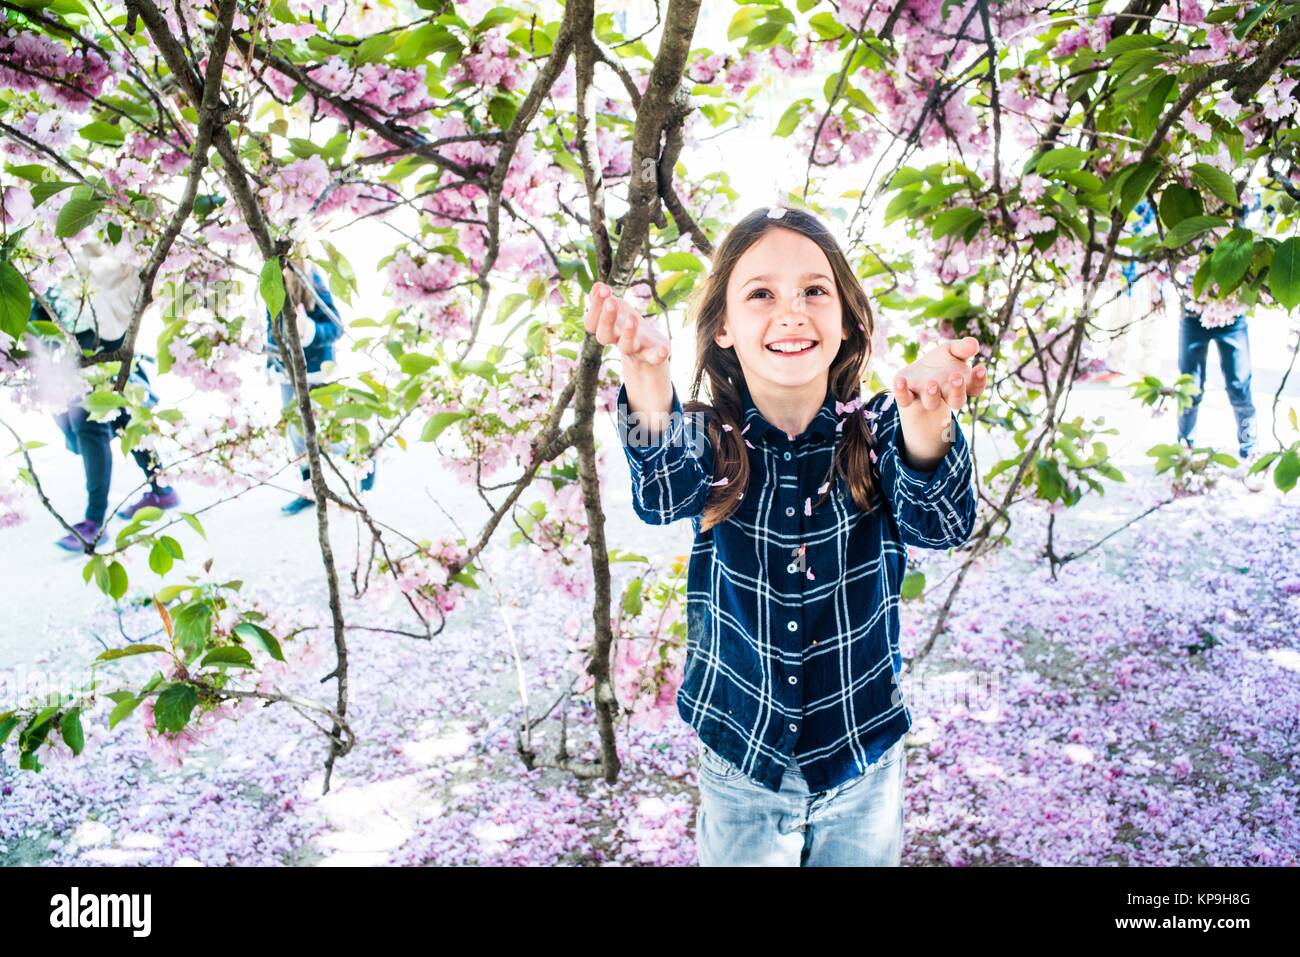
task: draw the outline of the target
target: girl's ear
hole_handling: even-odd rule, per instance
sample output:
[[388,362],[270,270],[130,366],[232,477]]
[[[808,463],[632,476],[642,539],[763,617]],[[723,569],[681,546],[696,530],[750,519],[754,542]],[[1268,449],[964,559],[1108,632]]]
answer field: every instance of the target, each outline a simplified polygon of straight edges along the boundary
[[720,329],[715,335],[715,343],[724,349],[732,347],[733,341],[725,321]]

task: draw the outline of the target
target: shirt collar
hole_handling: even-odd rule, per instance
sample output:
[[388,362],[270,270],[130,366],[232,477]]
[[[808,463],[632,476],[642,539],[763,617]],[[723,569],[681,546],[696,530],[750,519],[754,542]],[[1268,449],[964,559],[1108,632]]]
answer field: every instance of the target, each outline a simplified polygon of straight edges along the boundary
[[[770,433],[774,436],[790,436],[765,420],[755,405],[747,385],[741,380],[741,395],[744,412],[744,435],[752,442]],[[804,435],[810,434],[833,440],[836,433],[837,417],[835,413],[836,401],[832,391],[828,388],[824,402],[806,429]]]

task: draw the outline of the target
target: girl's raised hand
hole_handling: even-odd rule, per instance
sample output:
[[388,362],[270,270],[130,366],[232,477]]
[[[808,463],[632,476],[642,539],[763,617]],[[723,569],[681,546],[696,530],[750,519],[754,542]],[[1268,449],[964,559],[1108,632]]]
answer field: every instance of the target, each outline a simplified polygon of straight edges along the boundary
[[927,411],[934,411],[944,407],[956,411],[963,407],[967,398],[979,395],[987,383],[987,367],[981,364],[971,368],[967,361],[978,353],[979,344],[977,338],[969,337],[941,342],[895,376],[894,383],[895,398],[901,410],[917,402]]
[[644,368],[658,367],[665,364],[670,354],[670,342],[653,322],[644,318],[631,306],[623,300],[612,295],[612,291],[608,285],[598,282],[593,285],[585,318],[585,329],[594,334],[601,345],[616,345],[626,362]]

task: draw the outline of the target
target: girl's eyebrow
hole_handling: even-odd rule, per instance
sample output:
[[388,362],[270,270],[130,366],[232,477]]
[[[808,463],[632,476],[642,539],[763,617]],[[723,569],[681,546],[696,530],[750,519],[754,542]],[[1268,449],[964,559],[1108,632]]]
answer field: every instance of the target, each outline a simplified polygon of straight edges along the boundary
[[[754,282],[763,281],[772,281],[772,276],[765,274],[753,277],[745,282],[742,286],[742,288]],[[813,278],[820,278],[829,282],[833,280],[821,273],[806,273],[801,277],[801,281]]]

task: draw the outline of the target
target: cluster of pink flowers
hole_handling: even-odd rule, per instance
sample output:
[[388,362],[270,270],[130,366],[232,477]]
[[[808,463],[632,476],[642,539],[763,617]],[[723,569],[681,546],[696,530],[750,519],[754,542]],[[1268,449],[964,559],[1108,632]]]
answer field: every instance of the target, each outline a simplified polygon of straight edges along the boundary
[[463,306],[454,301],[452,287],[466,278],[466,269],[451,255],[420,254],[418,260],[405,251],[400,251],[392,259],[387,268],[392,300],[399,307],[417,307],[428,322],[421,323],[422,328],[432,328],[447,338],[468,329],[468,317]]
[[489,90],[497,88],[509,92],[519,88],[523,78],[526,62],[506,37],[504,30],[498,27],[485,32],[477,42],[465,52],[448,73],[449,80],[454,83],[467,83],[479,88]]
[[[460,565],[467,553],[464,544],[444,538],[435,543],[428,551],[394,558],[394,567],[387,567],[380,556],[376,557],[376,566],[369,571],[369,586],[365,594],[367,602],[374,609],[384,611],[394,607],[399,596],[405,596],[428,621],[435,624],[459,607],[466,595],[467,585],[449,579],[448,570],[452,564]],[[399,607],[407,607],[403,600]]]
[[1203,303],[1198,303],[1197,307],[1200,311],[1200,324],[1207,329],[1221,328],[1232,324],[1236,318],[1247,311],[1246,307],[1233,296],[1226,299],[1211,299]]
[[1058,39],[1052,54],[1056,59],[1064,59],[1071,56],[1083,47],[1088,47],[1095,51],[1102,51],[1110,41],[1114,17],[1109,15],[1096,18],[1086,25],[1064,33]]
[[202,712],[196,710],[190,721],[178,732],[157,730],[155,711],[156,696],[149,696],[139,707],[147,737],[149,755],[162,767],[181,767],[187,754],[210,738],[221,720],[233,716],[234,702],[227,702]]
[[304,159],[297,159],[281,167],[270,176],[266,185],[261,192],[264,208],[272,220],[283,223],[296,219],[311,211],[330,182],[330,171],[324,160],[317,154]]
[[1184,25],[1195,26],[1205,22],[1205,10],[1197,0],[1169,0],[1157,15],[1167,19],[1175,19]]
[[[332,57],[311,72],[312,79],[335,95],[365,107],[382,106],[383,112],[402,115],[404,124],[418,124],[436,104],[429,95],[424,65],[409,70],[369,62],[357,68],[338,57]],[[346,121],[346,115],[331,104],[321,101],[320,106],[322,113]]]
[[21,489],[16,477],[12,475],[0,476],[0,529],[13,527],[25,521],[27,517],[23,509]]
[[92,98],[101,94],[120,65],[111,63],[94,50],[71,51],[61,43],[39,33],[18,31],[12,28],[4,35],[0,35],[0,86],[17,91],[33,91],[38,93],[43,101],[80,113],[88,109]]

